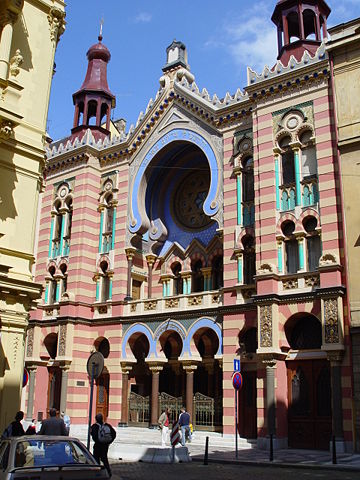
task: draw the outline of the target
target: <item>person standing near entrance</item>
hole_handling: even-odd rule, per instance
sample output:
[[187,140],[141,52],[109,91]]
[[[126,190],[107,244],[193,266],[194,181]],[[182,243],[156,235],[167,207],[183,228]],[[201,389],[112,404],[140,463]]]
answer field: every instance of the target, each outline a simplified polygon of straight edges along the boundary
[[185,446],[186,435],[188,435],[189,442],[191,442],[192,438],[190,424],[190,414],[186,411],[185,407],[181,407],[181,413],[179,417],[179,421],[178,422],[181,429],[181,442],[182,446]]
[[109,423],[104,422],[102,413],[98,413],[95,417],[96,422],[91,427],[91,435],[94,442],[93,455],[98,464],[102,461],[110,477],[112,474],[108,460],[108,450],[110,445],[114,440],[116,436],[116,433],[113,427]]
[[161,430],[161,435],[162,447],[165,447],[168,435],[169,427],[170,420],[169,419],[170,410],[167,408],[165,408],[164,412],[161,414],[158,420],[159,425]]
[[51,408],[49,412],[50,418],[43,420],[41,428],[38,435],[49,435],[64,436],[68,436],[68,432],[65,425],[64,421],[60,418],[55,417],[57,412],[55,408]]

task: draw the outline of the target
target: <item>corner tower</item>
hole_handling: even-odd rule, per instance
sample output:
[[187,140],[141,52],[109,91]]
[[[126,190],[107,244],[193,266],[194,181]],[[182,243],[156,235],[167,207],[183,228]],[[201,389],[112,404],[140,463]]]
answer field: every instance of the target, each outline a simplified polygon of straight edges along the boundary
[[[75,106],[74,119],[73,127],[71,131],[73,138],[77,137],[84,133],[88,129],[90,128],[96,140],[109,135],[110,117],[111,109],[115,107],[115,97],[110,90],[107,81],[107,65],[111,57],[110,52],[106,46],[102,43],[101,33],[98,38],[98,43],[90,47],[87,53],[88,65],[86,76],[81,88],[73,94],[73,102]],[[101,127],[105,120],[105,128]]]
[[291,54],[299,61],[300,61],[305,50],[313,56],[321,43],[323,39],[327,37],[327,18],[330,14],[331,10],[324,0],[279,0],[272,16],[272,20],[277,27],[278,33],[278,60],[281,60],[284,65],[288,64]]

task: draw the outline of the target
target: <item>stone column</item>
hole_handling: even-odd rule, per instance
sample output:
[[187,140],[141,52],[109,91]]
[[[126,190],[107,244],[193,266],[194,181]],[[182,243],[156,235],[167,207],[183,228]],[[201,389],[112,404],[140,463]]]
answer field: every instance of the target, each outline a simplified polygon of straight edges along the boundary
[[132,368],[132,365],[123,364],[121,365],[122,373],[122,386],[121,409],[121,420],[117,426],[124,427],[128,426],[128,386],[129,374]]
[[29,373],[29,380],[28,397],[27,410],[26,415],[26,419],[27,421],[31,421],[33,417],[34,394],[35,384],[35,380],[36,376],[37,366],[28,366],[26,367]]
[[13,26],[17,19],[17,15],[8,10],[3,14],[3,18],[0,18],[0,25],[4,24],[1,36],[0,49],[0,78],[4,80],[8,80],[8,74],[10,58],[11,46],[13,34]]
[[146,254],[146,259],[148,267],[148,298],[151,299],[152,297],[152,279],[153,267],[157,257],[155,255],[149,254],[147,256]]
[[127,281],[127,293],[124,301],[128,301],[132,300],[131,293],[131,282],[132,278],[131,277],[133,261],[136,252],[135,248],[127,248],[126,251],[125,249],[128,262]]
[[330,361],[331,377],[331,395],[332,417],[332,433],[335,438],[335,442],[343,442],[343,419],[342,402],[341,379],[341,364],[343,355],[343,351],[335,351],[333,352],[327,352],[328,360]]
[[276,433],[276,415],[275,392],[275,376],[276,360],[269,357],[269,359],[262,360],[266,367],[266,406],[267,428],[267,434],[269,435],[273,434],[274,436]]
[[159,409],[158,411],[159,384],[159,377],[160,373],[163,369],[162,365],[153,364],[155,365],[149,365],[149,368],[152,374],[152,380],[151,403],[151,419],[150,428],[154,429],[158,427]]
[[201,269],[202,275],[203,273],[204,283],[204,291],[207,291],[212,290],[211,280],[212,268],[213,267],[205,267]]
[[194,394],[193,389],[194,376],[194,372],[197,368],[196,364],[191,363],[189,364],[183,364],[183,369],[185,370],[186,374],[186,409],[187,411],[190,415],[191,422],[194,423],[193,410],[193,398]]
[[61,384],[60,405],[60,413],[62,412],[66,412],[67,393],[68,383],[68,375],[69,365],[64,365],[66,366],[61,366],[62,375],[61,378]]

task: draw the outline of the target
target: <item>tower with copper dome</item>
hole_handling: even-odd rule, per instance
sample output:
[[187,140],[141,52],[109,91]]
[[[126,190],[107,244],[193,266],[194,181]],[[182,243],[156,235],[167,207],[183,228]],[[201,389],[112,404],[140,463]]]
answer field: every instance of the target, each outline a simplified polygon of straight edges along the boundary
[[[88,128],[91,130],[93,135],[96,140],[101,139],[109,135],[110,117],[111,109],[115,107],[115,97],[109,88],[107,80],[107,65],[111,57],[110,51],[102,42],[102,35],[100,34],[97,43],[90,47],[87,53],[88,63],[87,71],[84,82],[79,90],[73,94],[73,102],[75,107],[73,127],[71,131],[73,138],[82,136]],[[105,128],[102,126],[105,122]]]

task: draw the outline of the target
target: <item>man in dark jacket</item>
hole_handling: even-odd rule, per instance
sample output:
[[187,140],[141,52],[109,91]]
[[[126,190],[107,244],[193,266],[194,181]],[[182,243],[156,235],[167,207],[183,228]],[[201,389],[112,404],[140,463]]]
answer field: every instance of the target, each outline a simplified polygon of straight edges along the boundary
[[192,440],[190,424],[190,416],[188,412],[187,413],[185,407],[181,407],[181,413],[179,417],[179,421],[178,422],[181,429],[181,442],[182,446],[185,446],[185,443],[186,435],[188,435],[189,443]]
[[[111,425],[103,421],[103,415],[100,413],[95,416],[96,423],[91,426],[91,435],[94,442],[93,451],[93,456],[99,465],[101,460],[107,470],[110,478],[112,474],[108,460],[108,452],[109,446],[114,440],[116,436],[116,432]],[[105,437],[109,436],[109,438]]]
[[68,436],[68,432],[64,423],[62,419],[56,417],[56,408],[51,408],[49,412],[50,418],[43,420],[41,428],[38,435],[49,435],[64,436]]

